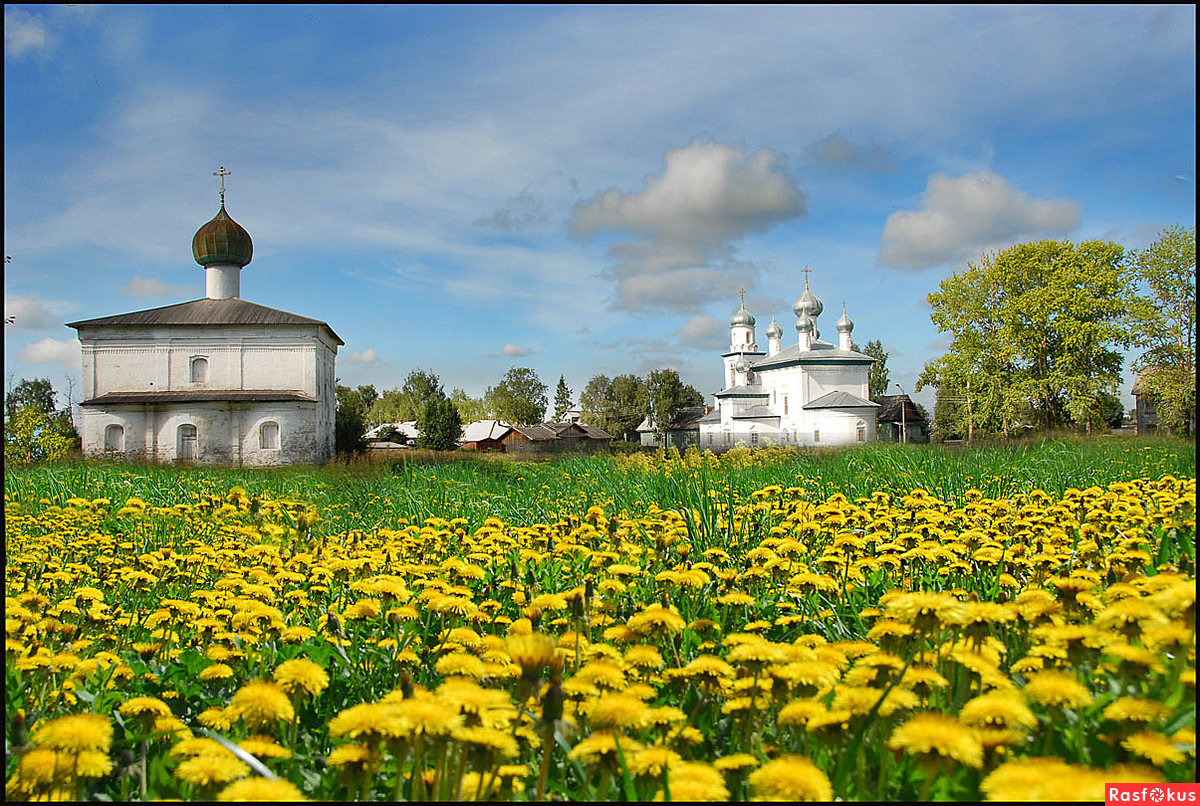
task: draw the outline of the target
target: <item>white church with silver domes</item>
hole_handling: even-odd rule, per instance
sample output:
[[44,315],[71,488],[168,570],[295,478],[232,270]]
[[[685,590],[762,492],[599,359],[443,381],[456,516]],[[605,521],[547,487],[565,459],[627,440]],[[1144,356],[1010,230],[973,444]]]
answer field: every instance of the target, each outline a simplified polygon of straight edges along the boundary
[[854,350],[850,339],[854,325],[844,310],[835,327],[838,334],[837,344],[821,341],[817,321],[825,306],[809,288],[806,278],[804,292],[794,304],[796,340],[784,347],[784,330],[773,318],[766,330],[767,352],[759,350],[755,333],[756,318],[745,308],[744,293],[741,307],[730,320],[730,348],[723,356],[723,389],[715,394],[716,408],[699,421],[699,449],[719,452],[739,445],[839,446],[875,440],[877,404],[869,401],[868,372],[875,359]]

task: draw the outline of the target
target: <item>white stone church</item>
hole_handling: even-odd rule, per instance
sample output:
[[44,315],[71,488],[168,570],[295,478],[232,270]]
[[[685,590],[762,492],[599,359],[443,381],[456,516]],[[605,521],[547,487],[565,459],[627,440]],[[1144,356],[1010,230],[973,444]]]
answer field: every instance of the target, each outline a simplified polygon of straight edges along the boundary
[[723,356],[724,389],[716,393],[716,408],[699,422],[699,448],[720,451],[742,444],[750,447],[770,445],[833,446],[874,441],[878,405],[869,401],[868,371],[875,359],[853,350],[851,340],[853,324],[844,311],[835,325],[839,343],[822,342],[816,322],[824,307],[805,281],[805,290],[795,304],[797,340],[785,348],[782,328],[773,318],[766,331],[768,349],[761,353],[756,342],[755,319],[743,304],[730,320],[731,340],[729,350]]
[[335,364],[337,349],[345,343],[325,322],[258,305],[240,298],[240,274],[254,254],[251,237],[225,210],[223,180],[220,212],[194,234],[193,256],[206,272],[206,298],[152,309],[74,322],[82,348],[81,438],[84,454],[142,461],[241,465],[270,465],[325,462],[334,456]]

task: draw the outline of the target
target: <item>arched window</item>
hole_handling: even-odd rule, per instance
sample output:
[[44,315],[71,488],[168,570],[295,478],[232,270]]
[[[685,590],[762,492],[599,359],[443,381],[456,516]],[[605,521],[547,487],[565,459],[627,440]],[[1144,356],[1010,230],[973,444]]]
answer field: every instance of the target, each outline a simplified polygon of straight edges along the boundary
[[181,460],[196,460],[198,452],[198,436],[196,426],[189,424],[179,425],[178,432],[177,458]]
[[124,453],[124,429],[121,425],[111,424],[106,427],[104,438],[104,450],[108,453]]
[[202,357],[195,357],[191,359],[190,372],[190,379],[192,383],[207,383],[208,362],[206,358]]
[[260,427],[260,449],[269,449],[273,450],[279,448],[280,426],[275,422],[265,422]]

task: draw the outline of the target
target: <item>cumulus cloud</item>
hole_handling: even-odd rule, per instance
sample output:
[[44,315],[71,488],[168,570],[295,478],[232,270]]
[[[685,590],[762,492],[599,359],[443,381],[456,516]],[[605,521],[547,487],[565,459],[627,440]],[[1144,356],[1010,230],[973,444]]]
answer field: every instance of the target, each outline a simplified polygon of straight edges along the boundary
[[880,242],[880,261],[903,269],[917,269],[975,259],[984,251],[1005,246],[1024,239],[1062,236],[1075,229],[1080,223],[1082,205],[1070,199],[1035,199],[1011,186],[1002,176],[988,170],[955,178],[939,173],[931,177],[921,197],[920,210],[899,210],[887,218]]
[[144,299],[152,299],[186,297],[191,298],[198,290],[196,286],[183,284],[170,284],[154,278],[145,278],[136,275],[126,285],[121,288],[122,293],[135,298]]
[[12,319],[12,327],[22,330],[45,330],[58,327],[63,324],[60,317],[53,314],[42,301],[19,297],[6,297],[4,301],[4,316],[6,321]]
[[57,364],[77,369],[81,366],[81,346],[78,339],[58,340],[47,337],[37,342],[27,345],[20,350],[19,355],[20,360],[30,363],[39,364]]
[[507,344],[501,349],[501,354],[506,357],[524,357],[533,354],[533,350],[528,348],[522,347],[512,344]]
[[352,351],[347,358],[351,363],[368,365],[376,363],[379,358],[375,348],[368,348],[361,353]]
[[881,148],[877,146],[868,147],[856,144],[838,132],[834,132],[806,147],[803,156],[806,162],[825,167],[887,172],[894,172],[895,168],[892,158]]
[[627,193],[612,188],[575,207],[573,232],[584,237],[603,232],[617,232],[627,237],[611,246],[608,255],[616,261],[607,273],[616,280],[615,310],[663,308],[686,313],[703,304],[733,294],[738,287],[751,285],[756,271],[753,265],[736,259],[734,244],[740,238],[806,214],[806,199],[792,178],[785,173],[783,156],[765,147],[748,155],[744,149],[717,143],[697,142],[684,148],[667,150],[664,171],[660,176],[647,176],[644,191]]
[[712,352],[728,346],[729,340],[729,326],[727,322],[723,322],[710,316],[698,315],[688,320],[678,331],[683,346]]

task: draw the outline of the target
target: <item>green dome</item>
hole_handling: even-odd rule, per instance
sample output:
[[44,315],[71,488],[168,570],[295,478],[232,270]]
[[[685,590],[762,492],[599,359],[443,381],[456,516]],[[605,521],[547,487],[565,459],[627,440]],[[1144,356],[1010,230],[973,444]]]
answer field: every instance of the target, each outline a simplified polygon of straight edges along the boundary
[[192,250],[196,262],[202,266],[217,265],[233,265],[243,267],[252,261],[253,247],[251,238],[246,230],[227,215],[223,202],[217,215],[198,230],[193,239]]

